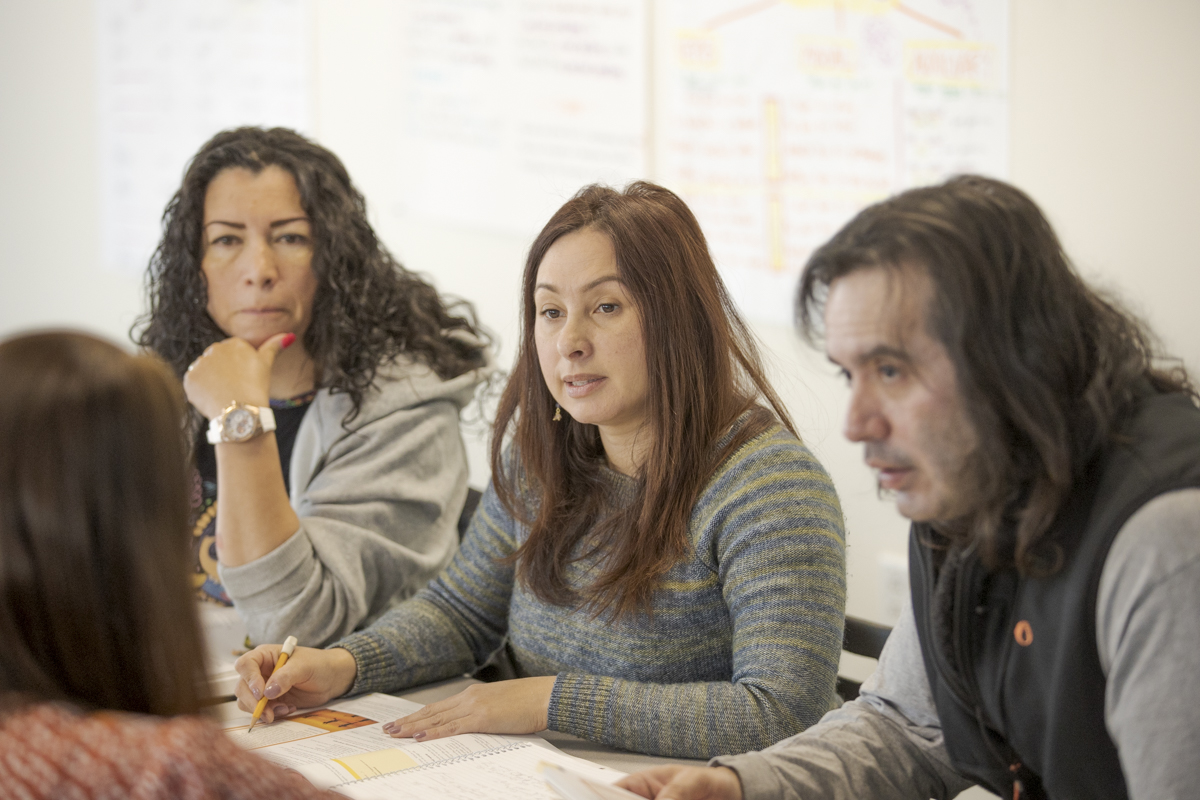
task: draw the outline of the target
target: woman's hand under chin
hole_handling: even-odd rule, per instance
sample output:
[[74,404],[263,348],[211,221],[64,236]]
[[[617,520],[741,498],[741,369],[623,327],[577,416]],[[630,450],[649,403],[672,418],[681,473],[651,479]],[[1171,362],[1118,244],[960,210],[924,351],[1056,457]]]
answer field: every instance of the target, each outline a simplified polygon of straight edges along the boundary
[[295,341],[295,334],[283,333],[271,337],[257,349],[243,339],[232,337],[213,344],[189,366],[182,382],[189,402],[208,419],[213,419],[234,401],[259,406],[267,406],[269,399],[272,368],[279,353]]
[[548,724],[548,709],[556,678],[549,676],[476,684],[445,700],[428,705],[419,711],[383,726],[384,731],[395,738],[412,738],[422,741],[467,733],[527,734],[545,730]]

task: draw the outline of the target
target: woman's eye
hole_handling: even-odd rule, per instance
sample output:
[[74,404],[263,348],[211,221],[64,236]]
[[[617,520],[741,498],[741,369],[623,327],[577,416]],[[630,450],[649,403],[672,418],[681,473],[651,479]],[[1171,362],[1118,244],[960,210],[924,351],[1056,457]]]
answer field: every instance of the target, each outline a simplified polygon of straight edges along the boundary
[[213,240],[210,244],[216,245],[229,246],[236,243],[236,237],[229,235],[223,235]]
[[601,312],[607,314],[613,313],[619,308],[618,304],[614,303],[603,303],[598,306],[598,308]]
[[279,241],[288,244],[301,244],[306,241],[306,237],[300,234],[294,233],[286,233],[279,237]]
[[561,313],[558,309],[554,309],[544,309],[540,312],[542,316],[546,318],[551,320],[558,319]]

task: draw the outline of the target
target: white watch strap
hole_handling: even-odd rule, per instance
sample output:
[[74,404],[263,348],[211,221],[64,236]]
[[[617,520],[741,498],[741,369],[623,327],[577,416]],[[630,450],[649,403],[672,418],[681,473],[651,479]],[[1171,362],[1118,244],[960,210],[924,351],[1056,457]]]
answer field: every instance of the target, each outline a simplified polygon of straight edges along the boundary
[[[224,418],[224,413],[210,421],[206,436],[208,443],[213,445],[223,442],[222,433]],[[266,407],[257,407],[262,433],[275,431],[277,426],[273,410],[268,406]]]
[[223,420],[223,415],[217,415],[219,416],[210,420],[207,432],[207,440],[209,444],[214,445],[221,442],[221,428]]

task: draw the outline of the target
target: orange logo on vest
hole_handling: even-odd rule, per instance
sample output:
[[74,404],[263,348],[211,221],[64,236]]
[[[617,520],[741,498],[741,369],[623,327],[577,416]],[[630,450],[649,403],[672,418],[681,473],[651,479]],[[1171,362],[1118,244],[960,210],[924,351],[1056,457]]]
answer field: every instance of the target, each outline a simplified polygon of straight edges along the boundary
[[1014,638],[1019,645],[1026,647],[1032,643],[1033,639],[1033,634],[1031,626],[1029,622],[1025,620],[1021,620],[1016,625],[1014,629]]

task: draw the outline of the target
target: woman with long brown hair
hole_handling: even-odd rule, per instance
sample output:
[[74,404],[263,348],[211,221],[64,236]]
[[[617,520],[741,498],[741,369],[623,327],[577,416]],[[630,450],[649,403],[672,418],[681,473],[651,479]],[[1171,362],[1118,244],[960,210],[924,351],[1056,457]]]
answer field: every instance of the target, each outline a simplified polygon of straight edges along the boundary
[[825,470],[797,438],[785,410],[765,379],[751,336],[726,294],[695,218],[676,194],[641,181],[622,191],[588,186],[556,212],[531,247],[523,280],[523,337],[515,370],[505,390],[493,432],[492,480],[458,555],[430,586],[371,626],[323,651],[299,649],[285,668],[266,682],[278,647],[262,646],[239,660],[238,699],[247,706],[266,693],[272,714],[346,692],[389,691],[474,670],[492,658],[508,664],[515,679],[481,684],[390,725],[392,735],[423,739],[471,731],[526,733],[549,727],[636,751],[691,758],[763,747],[814,723],[833,702],[844,611],[844,538],[839,503]]
[[299,778],[240,750],[211,722],[197,716],[204,700],[203,649],[188,579],[188,484],[180,425],[184,407],[176,380],[157,358],[129,356],[114,345],[77,333],[40,333],[0,342],[0,754],[0,795],[29,798],[90,797],[326,797]]

